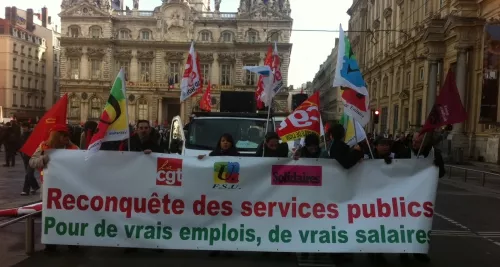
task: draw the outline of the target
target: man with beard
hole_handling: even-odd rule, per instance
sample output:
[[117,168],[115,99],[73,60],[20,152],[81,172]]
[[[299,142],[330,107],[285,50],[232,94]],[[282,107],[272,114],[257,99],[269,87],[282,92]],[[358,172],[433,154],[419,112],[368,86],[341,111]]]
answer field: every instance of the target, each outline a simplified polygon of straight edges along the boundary
[[130,141],[128,139],[123,141],[120,146],[120,151],[129,151],[128,145],[130,144],[130,151],[143,152],[146,154],[150,154],[151,152],[160,153],[162,152],[157,140],[154,140],[151,135],[151,127],[149,121],[145,120],[139,120],[136,126],[135,133],[130,136]]

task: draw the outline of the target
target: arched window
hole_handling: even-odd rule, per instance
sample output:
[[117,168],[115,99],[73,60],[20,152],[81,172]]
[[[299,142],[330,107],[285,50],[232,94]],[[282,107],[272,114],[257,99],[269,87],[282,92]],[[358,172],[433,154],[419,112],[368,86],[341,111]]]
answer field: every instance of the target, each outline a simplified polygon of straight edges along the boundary
[[253,30],[249,30],[247,33],[248,42],[251,43],[256,43],[258,40],[258,34],[257,32]]
[[131,34],[130,30],[126,29],[120,29],[118,33],[118,39],[131,39]]
[[232,32],[226,31],[222,33],[221,37],[221,41],[225,43],[228,43],[233,41],[233,36]]
[[75,25],[72,25],[68,27],[68,31],[67,35],[71,37],[76,38],[80,36],[81,36],[81,31],[79,26]]
[[271,42],[279,42],[280,36],[280,32],[278,31],[272,31],[274,32],[270,32],[268,36],[268,40]]
[[146,99],[140,99],[138,102],[138,120],[148,120],[149,116],[149,112],[148,103]]
[[211,32],[206,30],[204,30],[199,33],[199,40],[203,42],[210,42],[212,40],[211,36]]
[[90,100],[90,108],[89,119],[99,119],[102,111],[102,102],[100,98],[96,97],[95,97]]
[[140,31],[139,35],[139,39],[142,40],[152,40],[153,38],[152,33],[151,31],[147,29],[144,29]]
[[102,30],[100,26],[94,25],[89,28],[89,34],[91,38],[100,38],[102,33]]
[[69,118],[79,118],[80,116],[80,111],[81,103],[80,99],[76,96],[71,96],[69,99],[69,108],[68,112]]

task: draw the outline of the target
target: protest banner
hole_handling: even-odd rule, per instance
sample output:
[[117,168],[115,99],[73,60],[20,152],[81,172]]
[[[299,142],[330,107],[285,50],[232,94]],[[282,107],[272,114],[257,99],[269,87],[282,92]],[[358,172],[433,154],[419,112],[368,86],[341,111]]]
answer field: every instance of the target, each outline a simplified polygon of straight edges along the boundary
[[232,157],[206,157],[202,159],[163,154],[146,155],[139,152],[100,151],[86,162],[84,151],[57,150],[51,153],[44,186],[43,206],[42,243],[53,244],[199,250],[318,252],[387,252],[426,253],[428,249],[438,177],[438,171],[431,158],[421,159],[394,160],[392,164],[386,164],[381,160],[367,160],[347,171],[330,159],[304,159]]

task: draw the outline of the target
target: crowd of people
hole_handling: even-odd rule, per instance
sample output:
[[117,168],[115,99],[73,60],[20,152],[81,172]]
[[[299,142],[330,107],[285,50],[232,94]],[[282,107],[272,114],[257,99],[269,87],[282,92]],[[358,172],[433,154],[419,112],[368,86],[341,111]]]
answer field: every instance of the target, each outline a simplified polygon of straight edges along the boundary
[[[286,142],[280,142],[280,137],[274,132],[267,133],[263,142],[259,145],[255,154],[256,157],[291,157],[297,160],[301,158],[330,158],[336,160],[343,168],[348,169],[367,159],[383,159],[387,164],[391,164],[393,159],[398,159],[420,157],[427,157],[433,150],[435,159],[434,163],[439,169],[439,178],[445,175],[444,162],[439,150],[435,146],[436,139],[432,132],[425,135],[417,134],[397,137],[387,136],[369,137],[353,147],[351,147],[345,143],[345,128],[340,124],[331,126],[327,134],[327,144],[321,144],[320,137],[315,134],[306,135],[302,146],[290,149]],[[14,121],[5,125],[0,130],[0,143],[5,147],[6,163],[4,167],[14,166],[16,153],[21,153],[26,173],[23,188],[21,195],[35,194],[41,188],[35,177],[35,170],[40,170],[40,179],[43,184],[43,169],[49,161],[49,156],[45,151],[52,149],[87,149],[90,142],[97,129],[97,123],[92,121],[85,123],[79,131],[79,138],[76,138],[74,128],[63,125],[56,125],[51,128],[49,138],[41,144],[31,157],[18,151],[31,134],[30,124],[22,124],[20,128],[18,123]],[[131,127],[130,140],[103,143],[101,150],[128,151],[142,152],[146,154],[171,152],[168,141],[169,132],[165,129],[152,127],[149,121],[139,120],[134,128]],[[208,156],[240,156],[235,144],[235,139],[228,133],[221,135],[214,148],[208,155],[198,155],[200,160]],[[385,258],[383,254],[371,254],[370,259],[376,263],[385,263]],[[349,254],[334,254],[335,261],[342,262],[349,258]],[[425,262],[430,260],[426,254],[414,254],[415,259]],[[52,245],[46,245],[46,251],[53,251],[57,248]],[[409,254],[401,254],[401,259],[405,261],[409,259]],[[126,249],[126,252],[133,252],[137,249]],[[71,245],[70,250],[79,249]],[[216,251],[211,255],[217,255]]]

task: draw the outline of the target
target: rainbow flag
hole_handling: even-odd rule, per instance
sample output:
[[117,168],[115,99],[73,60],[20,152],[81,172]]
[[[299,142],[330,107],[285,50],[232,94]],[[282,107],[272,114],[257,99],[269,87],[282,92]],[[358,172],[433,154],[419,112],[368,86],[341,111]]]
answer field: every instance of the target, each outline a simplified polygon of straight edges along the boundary
[[128,114],[127,109],[126,86],[124,71],[123,67],[118,74],[114,82],[107,102],[102,113],[98,124],[97,131],[92,138],[88,148],[88,154],[87,159],[93,154],[100,150],[102,143],[108,141],[119,141],[129,138]]
[[344,113],[340,121],[340,124],[342,124],[346,130],[345,141],[346,144],[352,147],[353,146],[366,139],[367,137],[366,133],[364,129],[359,122],[355,121],[352,117],[350,117]]

